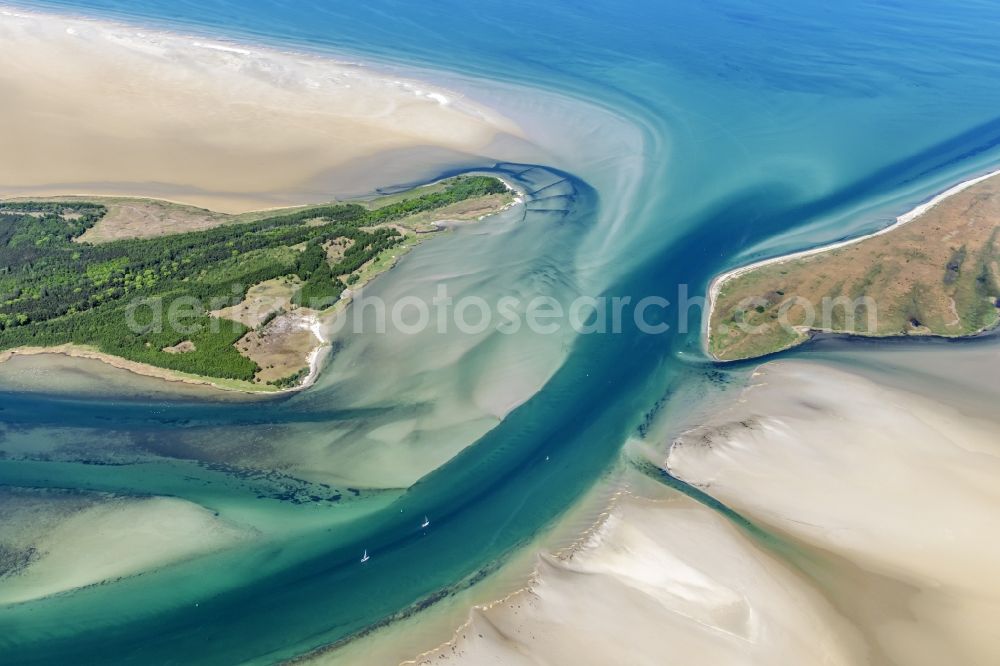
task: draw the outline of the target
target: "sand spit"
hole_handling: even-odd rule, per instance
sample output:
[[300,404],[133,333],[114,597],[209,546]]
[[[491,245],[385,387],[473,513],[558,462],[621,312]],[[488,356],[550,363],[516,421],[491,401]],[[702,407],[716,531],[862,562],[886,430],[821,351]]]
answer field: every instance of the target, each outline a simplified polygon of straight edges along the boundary
[[[477,155],[501,133],[519,133],[511,122],[454,92],[383,73],[369,67],[322,58],[212,42],[112,23],[4,10],[0,24],[0,81],[5,93],[0,118],[5,130],[0,138],[0,151],[20,157],[0,163],[0,196],[30,196],[74,194],[144,196],[175,200],[228,213],[329,200],[336,191],[336,173],[385,153],[434,148],[455,155]],[[384,179],[367,183],[367,189],[386,184]]]
[[309,371],[301,384],[293,388],[301,390],[310,386],[316,381],[322,368],[322,363],[326,352],[330,351],[330,341],[327,336],[321,314],[310,312],[304,316],[303,322],[316,340],[318,344],[311,349],[307,356]]
[[[954,376],[939,376],[940,400],[918,395],[813,362],[773,362],[760,367],[737,405],[713,423],[692,431],[673,444],[666,463],[676,476],[700,487],[761,526],[802,545],[806,554],[799,564],[813,575],[832,602],[864,632],[876,662],[914,666],[948,663],[995,663],[1000,657],[1000,642],[993,626],[1000,615],[1000,581],[995,574],[1000,552],[997,512],[1000,501],[1000,423],[968,412],[951,403],[964,394]],[[979,373],[995,378],[1000,368],[1000,355],[980,360]],[[994,405],[1000,390],[993,382]]]
[[0,573],[0,604],[19,603],[145,572],[232,546],[250,537],[252,532],[229,524],[202,507],[180,499],[163,497],[133,498],[94,493],[10,489],[0,492],[0,550],[5,555]]

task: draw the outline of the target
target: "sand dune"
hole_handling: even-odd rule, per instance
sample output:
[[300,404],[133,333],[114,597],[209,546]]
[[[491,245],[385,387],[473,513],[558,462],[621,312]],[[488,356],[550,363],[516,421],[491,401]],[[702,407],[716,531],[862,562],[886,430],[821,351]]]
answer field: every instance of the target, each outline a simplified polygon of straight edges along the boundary
[[380,156],[391,154],[396,165],[405,160],[406,151],[433,149],[426,157],[433,162],[481,152],[500,132],[518,132],[512,124],[456,93],[377,72],[367,67],[311,57],[238,47],[106,23],[3,11],[0,23],[0,85],[5,93],[0,112],[0,151],[18,158],[0,163],[0,196],[59,194],[109,194],[150,196],[181,201],[227,212],[327,200],[334,194],[391,183],[395,174]]

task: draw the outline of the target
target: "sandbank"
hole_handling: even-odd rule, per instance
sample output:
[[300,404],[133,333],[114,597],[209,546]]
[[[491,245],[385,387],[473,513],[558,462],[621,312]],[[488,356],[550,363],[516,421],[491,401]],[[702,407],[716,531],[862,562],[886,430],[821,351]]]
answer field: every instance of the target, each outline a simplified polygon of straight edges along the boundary
[[[737,403],[711,423],[687,433],[673,443],[665,464],[675,476],[699,487],[761,527],[801,545],[805,554],[796,563],[815,578],[829,599],[863,632],[879,664],[994,663],[1000,656],[993,619],[1000,616],[1000,582],[994,574],[1000,546],[995,524],[1000,497],[1000,449],[996,416],[966,410],[960,401],[973,390],[954,369],[939,366],[920,384],[939,396],[920,395],[817,362],[779,362],[762,365]],[[972,349],[983,377],[995,377],[1000,367],[1000,355]],[[924,352],[949,358],[965,356],[965,351]],[[994,404],[999,396],[995,381],[989,389]]]
[[[89,195],[145,196],[184,202],[224,212],[237,212],[329,200],[342,192],[336,176],[379,161],[381,156],[409,154],[409,164],[421,161],[414,151],[438,151],[426,158],[432,162],[480,155],[499,135],[519,133],[514,124],[456,92],[377,71],[372,67],[329,59],[187,37],[125,25],[4,9],[0,23],[0,84],[5,92],[0,118],[4,126],[0,151],[19,158],[0,163],[0,196]],[[395,182],[368,168],[365,184],[353,173],[350,188],[355,194]]]
[[979,346],[965,350],[926,351],[920,394],[904,390],[908,373],[883,383],[850,371],[850,357],[837,364],[798,361],[765,363],[716,416],[675,440],[665,454],[646,448],[649,459],[734,509],[758,528],[751,531],[687,497],[647,480],[612,504],[606,520],[570,556],[540,553],[536,573],[526,589],[474,610],[452,641],[407,663],[587,664],[628,663],[685,664],[888,664],[993,663],[1000,654],[992,620],[1000,614],[1000,587],[993,573],[1000,550],[1000,540],[990,528],[1000,497],[1000,455],[993,409],[966,409],[962,395],[986,391],[982,405],[994,404],[1000,393],[992,379],[1000,368],[1000,352]]

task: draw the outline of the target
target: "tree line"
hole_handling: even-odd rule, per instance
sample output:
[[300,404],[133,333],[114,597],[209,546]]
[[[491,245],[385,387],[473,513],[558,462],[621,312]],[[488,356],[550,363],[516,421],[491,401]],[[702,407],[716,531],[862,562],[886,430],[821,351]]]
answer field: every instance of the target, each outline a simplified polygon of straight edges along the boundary
[[[232,344],[248,331],[240,323],[214,320],[208,311],[242,302],[250,285],[294,273],[303,281],[297,299],[307,303],[319,299],[334,303],[359,268],[385,250],[399,244],[404,238],[395,229],[375,225],[485,194],[501,193],[507,190],[498,179],[482,176],[465,176],[454,179],[439,192],[412,196],[373,211],[354,203],[314,206],[257,220],[153,238],[118,240],[94,245],[75,240],[107,213],[106,206],[91,202],[0,202],[0,350],[20,346],[50,346],[69,342],[94,346],[106,353],[175,370],[206,376],[251,380],[259,368],[236,350]],[[162,308],[186,300],[196,304],[177,327],[163,314],[156,321],[154,304],[160,302]],[[324,245],[336,239],[350,239],[352,245],[334,262],[328,261]],[[187,339],[195,343],[195,351],[171,355],[161,350]]]

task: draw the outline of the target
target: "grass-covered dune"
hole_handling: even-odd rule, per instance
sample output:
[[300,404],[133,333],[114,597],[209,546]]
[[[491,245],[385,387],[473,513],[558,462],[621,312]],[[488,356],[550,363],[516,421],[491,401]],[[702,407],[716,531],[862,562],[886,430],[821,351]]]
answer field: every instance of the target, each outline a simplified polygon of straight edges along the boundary
[[817,331],[874,336],[924,335],[959,337],[979,332],[997,325],[1000,294],[1000,176],[994,176],[975,183],[922,208],[886,232],[825,250],[756,265],[724,277],[715,285],[707,337],[708,351],[718,360],[736,360],[757,357],[799,344]]

